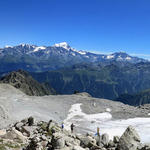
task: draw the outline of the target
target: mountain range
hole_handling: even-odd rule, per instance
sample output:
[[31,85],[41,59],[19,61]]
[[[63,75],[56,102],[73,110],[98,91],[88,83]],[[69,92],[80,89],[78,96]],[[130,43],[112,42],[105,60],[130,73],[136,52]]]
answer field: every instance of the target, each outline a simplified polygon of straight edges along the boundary
[[[8,46],[0,49],[0,76],[2,77],[1,82],[4,83],[8,83],[20,89],[24,92],[29,95],[33,95],[62,94],[71,94],[75,91],[83,92],[87,92],[94,97],[103,98],[120,101],[132,105],[138,105],[142,104],[149,103],[150,75],[150,61],[140,58],[131,56],[124,52],[118,52],[111,54],[107,55],[101,54],[96,54],[89,52],[74,49],[65,42],[50,46],[40,46],[25,44],[21,44],[17,46]],[[14,70],[23,69],[24,71],[16,71]],[[13,72],[7,75],[11,70]],[[26,72],[25,71],[29,71],[30,75]]]
[[104,62],[104,63],[113,61],[124,62],[136,63],[143,62],[147,62],[147,60],[141,58],[135,57],[133,57],[129,55],[124,52],[119,52],[107,55],[101,54],[95,54],[93,53],[80,50],[79,51],[75,49],[70,46],[65,42],[61,42],[63,43],[56,44],[52,46],[39,46],[26,44],[22,44],[15,46],[4,46],[6,47],[0,49],[0,71],[3,72],[16,70],[21,69],[26,70],[31,72],[35,71],[34,72],[54,70],[70,66],[81,63],[89,63]]

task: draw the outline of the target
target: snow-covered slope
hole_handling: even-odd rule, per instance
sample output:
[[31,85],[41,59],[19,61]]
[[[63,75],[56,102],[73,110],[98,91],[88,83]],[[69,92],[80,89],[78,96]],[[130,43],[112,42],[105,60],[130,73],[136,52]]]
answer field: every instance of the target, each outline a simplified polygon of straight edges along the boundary
[[111,139],[113,140],[113,136],[121,136],[128,126],[131,125],[135,127],[139,134],[143,143],[148,143],[150,138],[150,117],[139,117],[124,119],[117,119],[115,120],[112,118],[111,111],[115,111],[108,108],[105,109],[103,113],[87,114],[83,112],[81,108],[82,104],[81,103],[77,103],[77,104],[72,105],[69,111],[69,113],[67,117],[64,121],[65,125],[65,127],[68,131],[70,128],[70,124],[73,123],[77,126],[78,129],[81,128],[81,131],[84,132],[89,132],[93,134],[96,134],[97,128],[98,126],[100,129],[100,134],[108,133]]

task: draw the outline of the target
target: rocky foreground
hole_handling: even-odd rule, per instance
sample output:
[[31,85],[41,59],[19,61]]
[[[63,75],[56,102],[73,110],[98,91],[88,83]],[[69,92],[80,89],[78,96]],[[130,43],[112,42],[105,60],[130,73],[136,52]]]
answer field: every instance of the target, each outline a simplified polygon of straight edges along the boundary
[[25,119],[10,126],[6,129],[0,130],[0,150],[150,150],[150,144],[144,144],[140,143],[140,138],[138,134],[135,129],[131,126],[128,127],[121,137],[115,136],[111,141],[107,133],[99,136],[95,136],[87,133],[86,135],[79,135],[75,133],[71,133],[71,132],[61,128],[57,123],[51,120],[47,122],[42,121],[36,122],[33,117],[28,117],[30,118]]

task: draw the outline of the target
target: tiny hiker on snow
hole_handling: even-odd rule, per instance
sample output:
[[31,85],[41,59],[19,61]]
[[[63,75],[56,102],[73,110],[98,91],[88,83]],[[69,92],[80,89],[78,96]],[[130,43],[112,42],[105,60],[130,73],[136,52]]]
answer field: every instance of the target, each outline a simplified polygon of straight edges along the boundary
[[94,135],[100,136],[100,129],[101,128],[97,127],[97,133]]
[[71,132],[72,134],[75,126],[75,125],[72,123],[70,127],[71,127]]
[[62,130],[63,132],[64,127],[64,123],[63,122],[61,126]]

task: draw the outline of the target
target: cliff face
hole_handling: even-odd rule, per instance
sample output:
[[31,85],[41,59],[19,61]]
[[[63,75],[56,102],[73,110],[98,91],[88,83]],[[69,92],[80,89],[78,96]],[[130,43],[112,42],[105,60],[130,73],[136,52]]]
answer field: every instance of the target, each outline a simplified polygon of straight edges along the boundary
[[26,72],[22,70],[20,70],[12,72],[7,75],[3,77],[2,77],[0,82],[2,83],[6,83],[11,85],[20,90],[26,94],[32,96],[41,96],[55,94],[55,90],[48,85],[41,84],[39,83],[35,80]]

